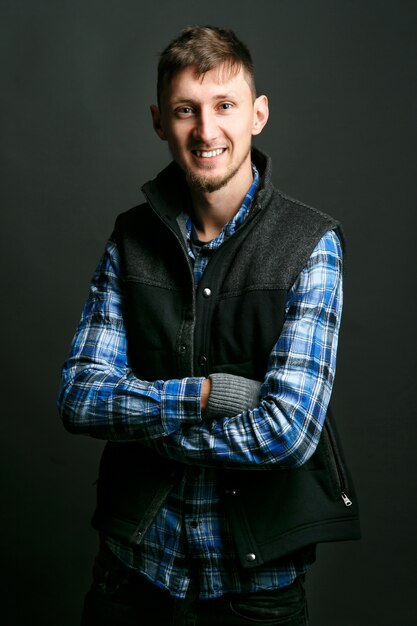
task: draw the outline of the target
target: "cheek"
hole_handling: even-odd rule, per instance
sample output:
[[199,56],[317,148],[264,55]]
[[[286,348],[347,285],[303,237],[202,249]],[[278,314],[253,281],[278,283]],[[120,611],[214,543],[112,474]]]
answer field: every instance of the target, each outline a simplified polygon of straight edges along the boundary
[[250,141],[252,134],[253,125],[252,127],[252,119],[247,118],[243,121],[238,121],[229,128],[231,136],[238,138],[240,140],[247,139]]
[[170,149],[172,153],[178,154],[181,150],[181,142],[179,138],[175,135],[175,136],[171,134],[167,137],[168,144]]
[[181,130],[176,129],[170,132],[168,138],[168,142],[172,149],[177,150],[175,151],[182,150],[187,144],[187,139],[188,135],[187,134],[186,129],[182,128]]
[[252,126],[244,126],[246,127],[242,127],[236,132],[235,136],[242,149],[242,150],[246,150],[248,145],[250,145],[252,140]]

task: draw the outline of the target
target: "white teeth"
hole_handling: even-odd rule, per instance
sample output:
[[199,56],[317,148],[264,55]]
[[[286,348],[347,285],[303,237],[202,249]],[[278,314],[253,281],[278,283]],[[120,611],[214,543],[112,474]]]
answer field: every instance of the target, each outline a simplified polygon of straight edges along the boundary
[[196,150],[195,152],[198,157],[210,158],[216,156],[220,155],[224,150],[223,148],[219,148],[211,151],[202,151]]

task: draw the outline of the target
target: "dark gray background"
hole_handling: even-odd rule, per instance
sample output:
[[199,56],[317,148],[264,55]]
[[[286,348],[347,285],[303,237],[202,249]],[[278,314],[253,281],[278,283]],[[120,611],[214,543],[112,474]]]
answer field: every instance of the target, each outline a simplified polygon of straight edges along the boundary
[[312,626],[414,626],[417,622],[415,603],[416,516],[415,421],[416,341],[415,299],[416,121],[416,1],[307,0],[169,1],[121,1],[2,0],[0,25],[1,77],[2,268],[3,362],[1,484],[2,623],[9,625],[76,626],[83,594],[89,582],[96,538],[88,523],[94,506],[94,484],[102,443],[65,433],[54,406],[60,370],[87,294],[88,283],[117,213],[141,201],[140,185],[169,161],[166,147],[152,132],[148,105],[155,100],[155,70],[158,53],[185,24],[210,23],[234,28],[253,51],[260,90],[270,97],[271,119],[257,144],[273,156],[275,184],[288,193],[333,214],[343,222],[349,245],[346,265],[345,308],[334,403],[360,497],[363,522],[363,541],[321,546],[309,582]]

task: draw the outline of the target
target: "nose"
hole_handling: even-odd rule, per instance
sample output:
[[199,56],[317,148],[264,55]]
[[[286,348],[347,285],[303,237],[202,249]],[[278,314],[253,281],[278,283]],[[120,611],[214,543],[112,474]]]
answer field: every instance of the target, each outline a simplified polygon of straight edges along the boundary
[[194,132],[194,137],[200,142],[205,144],[209,144],[217,138],[218,134],[218,126],[216,121],[215,112],[208,110],[201,110],[199,114],[196,119],[196,124]]

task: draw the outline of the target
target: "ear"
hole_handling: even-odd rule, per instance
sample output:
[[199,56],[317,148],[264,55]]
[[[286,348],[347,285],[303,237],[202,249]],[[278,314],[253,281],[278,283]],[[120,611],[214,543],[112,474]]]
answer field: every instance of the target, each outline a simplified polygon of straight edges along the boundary
[[253,120],[252,135],[256,135],[260,134],[266,124],[268,120],[269,114],[268,100],[265,95],[261,95],[255,99],[253,107]]
[[156,105],[154,104],[150,106],[150,109],[152,117],[153,127],[155,131],[162,140],[166,140],[166,137],[162,126],[160,108]]

